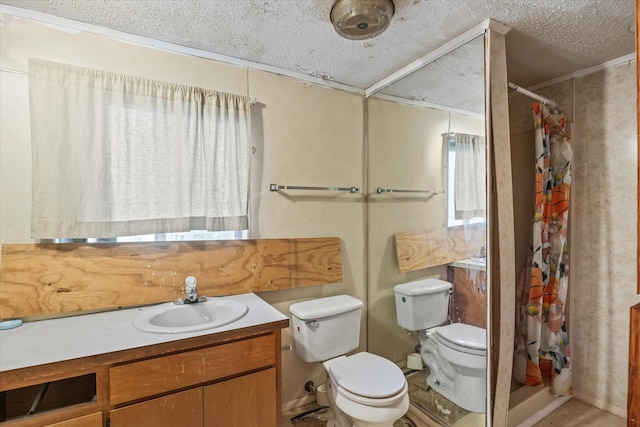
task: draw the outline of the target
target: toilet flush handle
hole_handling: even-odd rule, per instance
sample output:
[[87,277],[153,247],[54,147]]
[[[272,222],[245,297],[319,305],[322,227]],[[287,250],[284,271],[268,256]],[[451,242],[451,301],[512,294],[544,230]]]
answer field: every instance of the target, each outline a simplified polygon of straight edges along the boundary
[[305,322],[306,325],[311,328],[318,328],[319,326],[319,321],[317,320],[310,320]]

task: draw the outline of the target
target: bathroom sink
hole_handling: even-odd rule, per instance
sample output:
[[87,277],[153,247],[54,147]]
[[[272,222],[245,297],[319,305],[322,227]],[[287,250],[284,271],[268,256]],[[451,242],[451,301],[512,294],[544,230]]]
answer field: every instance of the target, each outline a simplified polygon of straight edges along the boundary
[[484,257],[480,257],[472,256],[468,259],[470,259],[470,261],[478,263],[485,265],[486,265],[486,256]]
[[243,317],[248,311],[247,305],[242,302],[227,298],[222,299],[212,298],[205,301],[191,304],[180,304],[168,303],[142,310],[140,314],[133,320],[133,326],[140,331],[152,333],[179,333],[192,332],[216,328],[233,322]]

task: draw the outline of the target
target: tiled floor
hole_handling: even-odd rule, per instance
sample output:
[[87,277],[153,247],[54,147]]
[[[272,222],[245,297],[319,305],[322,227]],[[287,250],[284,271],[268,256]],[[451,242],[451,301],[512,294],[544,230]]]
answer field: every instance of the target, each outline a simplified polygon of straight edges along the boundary
[[534,427],[626,427],[627,424],[625,419],[591,406],[575,398],[570,400],[545,418],[534,425]]

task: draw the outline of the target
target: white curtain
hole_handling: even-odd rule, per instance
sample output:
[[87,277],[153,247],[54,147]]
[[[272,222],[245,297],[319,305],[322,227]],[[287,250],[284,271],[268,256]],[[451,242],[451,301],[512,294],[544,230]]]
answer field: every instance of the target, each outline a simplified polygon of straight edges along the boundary
[[170,83],[33,59],[29,60],[29,79],[33,167],[32,238],[65,238],[108,237],[208,229],[212,231],[248,229],[248,195],[250,154],[249,127],[250,101],[247,97],[223,93],[191,86]]
[[455,172],[454,189],[455,219],[470,219],[476,217],[486,217],[486,149],[485,138],[481,136],[457,133],[455,135]]

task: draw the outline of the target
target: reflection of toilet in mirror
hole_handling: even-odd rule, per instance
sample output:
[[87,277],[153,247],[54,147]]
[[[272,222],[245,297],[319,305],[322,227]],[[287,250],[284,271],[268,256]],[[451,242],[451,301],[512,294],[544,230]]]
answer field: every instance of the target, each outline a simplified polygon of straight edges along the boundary
[[346,295],[339,295],[295,303],[290,306],[296,353],[307,362],[322,362],[327,374],[327,396],[336,417],[326,425],[333,427],[390,427],[407,412],[409,407],[408,388],[407,382],[401,369],[391,361],[370,353],[362,352],[349,356],[344,355],[357,348],[359,343],[362,301]]
[[438,279],[423,279],[394,286],[396,312],[398,325],[407,330],[419,332],[422,359],[430,371],[426,383],[437,392],[465,410],[476,412],[485,412],[486,402],[486,329],[461,323],[449,323],[449,300],[452,284]]

